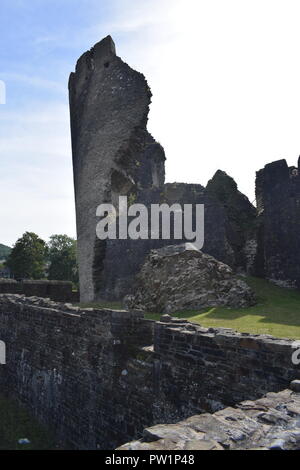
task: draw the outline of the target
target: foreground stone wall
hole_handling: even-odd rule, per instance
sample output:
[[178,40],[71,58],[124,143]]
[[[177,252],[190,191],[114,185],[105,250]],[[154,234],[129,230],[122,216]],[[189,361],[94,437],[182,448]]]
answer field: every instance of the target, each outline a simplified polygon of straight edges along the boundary
[[6,343],[7,351],[6,365],[0,368],[0,383],[1,391],[14,396],[26,405],[40,422],[53,429],[58,441],[65,447],[87,449],[110,448],[125,441],[127,436],[136,435],[132,430],[127,429],[127,415],[136,411],[124,408],[124,394],[128,392],[120,387],[120,381],[127,359],[134,353],[136,346],[151,342],[151,323],[141,324],[141,314],[132,312],[110,311],[81,311],[77,308],[40,299],[26,299],[20,296],[1,295],[0,300],[0,338]]
[[100,310],[82,310],[67,304],[58,304],[40,299],[9,295],[0,295],[0,339],[7,344],[7,364],[0,367],[0,386],[3,391],[20,399],[42,423],[52,428],[61,446],[82,449],[115,448],[128,441],[140,438],[145,427],[161,423],[173,423],[203,412],[212,412],[248,399],[256,399],[270,391],[279,391],[285,389],[291,381],[300,377],[299,367],[292,365],[293,342],[265,336],[254,336],[221,329],[207,329],[165,316],[162,322],[155,323],[144,319],[139,312]]
[[22,289],[21,283],[18,282],[12,279],[9,279],[3,278],[1,279],[0,280],[0,294],[8,293],[13,294],[18,294],[22,293],[21,289]]
[[[162,385],[167,395],[168,386],[178,406],[190,408],[186,415],[194,414],[193,407],[204,410],[209,409],[213,411],[225,405],[231,405],[247,399],[255,399],[270,391],[279,391],[289,386],[290,382],[296,378],[300,377],[300,367],[292,364],[293,340],[277,339],[269,335],[253,335],[246,333],[239,333],[229,329],[221,329],[205,328],[165,316],[165,320],[155,324],[154,349],[159,356],[164,358],[161,367]],[[185,404],[185,397],[194,395],[193,390],[196,384],[201,384],[201,397],[196,395],[189,404]]]

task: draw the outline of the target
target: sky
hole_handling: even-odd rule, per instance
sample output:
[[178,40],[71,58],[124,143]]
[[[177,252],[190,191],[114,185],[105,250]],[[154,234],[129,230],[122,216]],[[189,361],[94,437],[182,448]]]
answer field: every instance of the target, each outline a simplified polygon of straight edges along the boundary
[[6,104],[0,104],[0,242],[11,246],[26,231],[33,231],[46,240],[55,232],[76,236],[67,85],[69,75],[80,55],[108,34],[112,34],[119,56],[133,68],[145,74],[153,94],[148,126],[150,132],[164,146],[166,153],[166,178],[168,182],[206,183],[218,169],[224,170],[236,180],[241,191],[254,201],[255,172],[271,161],[286,158],[290,165],[295,165],[300,153],[300,4],[297,0],[0,0],[0,79],[6,86]]

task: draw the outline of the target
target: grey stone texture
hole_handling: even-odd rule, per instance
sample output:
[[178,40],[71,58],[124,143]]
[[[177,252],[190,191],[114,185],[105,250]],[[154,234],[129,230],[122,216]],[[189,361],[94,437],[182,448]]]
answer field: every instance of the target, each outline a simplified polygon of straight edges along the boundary
[[147,119],[151,97],[151,92],[143,75],[133,70],[117,56],[112,38],[108,36],[86,53],[78,60],[75,73],[71,73],[69,84],[72,140],[74,177],[77,221],[78,249],[81,300],[85,302],[93,301],[105,280],[104,261],[106,257],[106,243],[96,239],[96,209],[100,204],[112,202],[117,205],[118,195],[130,195],[148,188],[160,188],[164,182],[164,151],[146,130]]
[[[238,190],[237,183],[228,175],[224,171],[218,170],[206,186],[206,192],[211,199],[215,199],[223,206],[225,213],[225,228],[226,238],[231,248],[232,256],[227,262],[231,267],[245,272],[252,273],[256,251],[257,241],[257,213],[255,208],[250,202],[248,198]],[[212,225],[216,227],[218,222],[218,218],[215,218]]]
[[198,250],[192,250],[189,244],[174,245],[151,251],[133,285],[133,294],[125,297],[125,304],[131,308],[140,309],[147,312],[175,313],[181,310],[191,310],[209,307],[223,306],[236,308],[241,307],[248,307],[256,303],[254,292],[245,282],[234,275],[232,270],[229,266]]
[[0,279],[0,294],[23,294],[27,297],[37,296],[43,298],[48,298],[51,300],[58,302],[79,302],[79,298],[76,297],[77,292],[73,292],[73,287],[72,282],[66,281],[44,280],[28,280],[18,281],[11,279]]
[[296,380],[292,381],[290,385],[290,389],[294,391],[295,392],[300,393],[300,380]]
[[149,207],[153,203],[205,204],[205,240],[203,251],[236,270],[268,278],[283,286],[300,288],[300,252],[299,248],[300,232],[300,185],[299,166],[289,168],[285,160],[271,163],[257,173],[256,186],[257,210],[239,190],[234,180],[219,169],[205,188],[199,184],[169,183],[164,185],[165,171],[164,167],[165,157],[164,150],[147,131],[147,122],[152,93],[143,75],[133,70],[117,56],[113,40],[108,36],[81,57],[78,61],[75,73],[71,73],[69,85],[74,175],[76,206],[81,300],[86,302],[104,299],[120,299],[132,292],[132,284],[150,251],[166,245],[179,243],[171,235],[171,240],[98,240],[96,236],[96,209],[99,204],[108,202],[117,205],[119,195],[127,195],[130,202],[139,202]]
[[133,70],[116,55],[114,43],[111,37],[107,37],[82,56],[78,61],[75,73],[71,73],[69,85],[74,177],[77,225],[79,269],[81,300],[87,302],[105,299],[120,299],[130,292],[134,278],[139,271],[149,251],[177,242],[171,235],[171,240],[112,240],[100,241],[96,236],[96,208],[102,203],[112,203],[117,206],[119,195],[127,195],[131,202],[142,203],[148,207],[153,203],[205,204],[205,243],[202,250],[236,269],[245,270],[252,261],[253,253],[251,230],[256,211],[246,197],[239,193],[235,182],[223,172],[217,172],[206,188],[198,184],[171,183],[164,185],[165,171],[164,167],[165,157],[164,150],[148,132],[146,128],[151,97],[151,91],[143,75]]
[[[60,448],[89,449],[112,449],[132,440],[142,439],[144,429],[157,424],[173,424],[201,413],[213,413],[246,400],[255,400],[270,392],[278,392],[288,388],[292,380],[300,380],[300,368],[292,363],[293,340],[278,339],[265,335],[249,335],[226,329],[209,329],[167,316],[157,323],[144,319],[141,312],[86,309],[81,309],[68,304],[59,304],[44,299],[2,294],[0,298],[0,339],[7,344],[7,364],[0,367],[0,382],[1,392],[17,398],[45,425],[54,430]],[[265,421],[273,418],[266,412]]]
[[256,261],[256,274],[267,278],[284,287],[300,288],[300,176],[299,172],[300,166],[300,158],[297,167],[289,167],[284,159],[269,164],[257,173],[256,182],[256,196],[259,215],[258,246]]
[[17,294],[21,293],[20,288],[20,282],[19,284],[16,280],[4,278],[1,278],[0,281],[0,293],[2,294],[6,293]]
[[300,393],[294,393],[289,389],[276,393],[269,393],[264,397],[255,401],[244,401],[234,407],[230,407],[212,414],[197,415],[175,424],[161,424],[144,430],[142,439],[125,444],[117,449],[121,451],[136,450],[156,451],[167,450],[264,450],[300,450],[300,429],[299,425],[300,413]]

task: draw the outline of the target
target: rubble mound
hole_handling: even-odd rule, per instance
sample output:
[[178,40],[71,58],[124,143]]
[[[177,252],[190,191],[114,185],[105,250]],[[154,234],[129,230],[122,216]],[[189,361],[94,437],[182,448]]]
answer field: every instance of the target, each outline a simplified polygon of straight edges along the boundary
[[189,310],[220,306],[235,307],[247,307],[255,304],[255,294],[246,283],[234,275],[232,270],[229,266],[202,252],[195,249],[189,244],[180,244],[166,247],[151,251],[137,277],[133,289],[133,294],[126,296],[124,302],[127,307],[139,309],[150,312],[157,312],[172,313],[182,310]]

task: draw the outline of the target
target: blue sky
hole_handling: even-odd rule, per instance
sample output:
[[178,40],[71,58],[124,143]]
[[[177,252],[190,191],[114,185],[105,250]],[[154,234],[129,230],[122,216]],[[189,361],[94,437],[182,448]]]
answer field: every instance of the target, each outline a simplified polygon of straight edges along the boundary
[[219,167],[236,178],[241,190],[253,200],[255,171],[274,159],[287,158],[290,164],[295,164],[300,150],[300,28],[300,5],[296,0],[160,0],[0,0],[0,79],[6,83],[8,103],[0,106],[0,153],[1,169],[0,202],[0,243],[12,244],[28,229],[47,239],[53,233],[76,234],[72,175],[67,86],[68,77],[80,55],[109,33],[113,36],[120,56],[134,68],[145,74],[154,95],[150,114],[149,129],[165,148],[167,156],[167,180],[205,183]]

